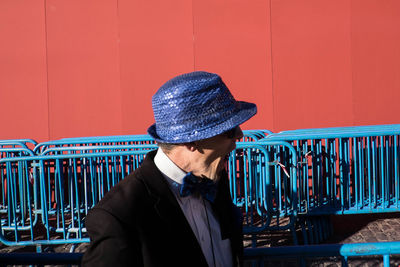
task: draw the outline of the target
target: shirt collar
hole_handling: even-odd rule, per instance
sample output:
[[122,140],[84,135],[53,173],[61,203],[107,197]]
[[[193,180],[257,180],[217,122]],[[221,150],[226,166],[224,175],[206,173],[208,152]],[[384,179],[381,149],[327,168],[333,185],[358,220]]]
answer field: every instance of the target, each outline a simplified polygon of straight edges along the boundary
[[182,184],[183,182],[183,178],[185,177],[186,173],[186,172],[181,169],[163,152],[161,148],[158,148],[156,156],[155,154],[154,162],[158,169],[160,170],[162,174],[174,182],[178,184]]

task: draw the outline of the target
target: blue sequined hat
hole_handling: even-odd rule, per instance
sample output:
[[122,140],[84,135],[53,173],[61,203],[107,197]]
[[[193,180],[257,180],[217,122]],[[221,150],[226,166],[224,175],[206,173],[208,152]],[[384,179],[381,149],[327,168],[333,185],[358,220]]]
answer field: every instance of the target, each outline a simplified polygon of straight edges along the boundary
[[148,132],[156,141],[166,143],[185,143],[205,139],[215,136],[233,128],[243,123],[256,114],[257,109],[255,104],[241,101],[236,101],[220,77],[216,74],[206,72],[197,71],[178,76],[166,82],[155,94],[152,98],[152,104],[154,115],[155,123],[148,128]]

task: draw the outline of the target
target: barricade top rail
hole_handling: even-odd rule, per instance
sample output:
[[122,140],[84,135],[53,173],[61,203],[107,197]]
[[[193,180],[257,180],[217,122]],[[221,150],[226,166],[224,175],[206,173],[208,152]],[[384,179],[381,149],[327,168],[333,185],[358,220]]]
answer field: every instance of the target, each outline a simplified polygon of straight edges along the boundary
[[148,140],[154,140],[150,135],[146,134],[139,134],[137,135],[124,135],[104,136],[96,136],[80,137],[64,138],[54,141],[67,141],[67,142],[79,140],[120,140],[120,139],[124,140],[128,140],[132,141],[132,137],[133,139]]
[[[293,151],[293,155],[296,155],[296,151],[294,147],[289,143],[285,141],[281,140],[269,140],[264,138],[264,139],[257,140],[259,141],[248,143],[250,142],[237,142],[236,145],[237,148],[260,148],[264,149],[266,145],[267,146],[282,146],[287,147],[292,153]],[[295,156],[293,156],[293,161],[296,162],[297,162],[297,160]]]
[[242,142],[256,141],[259,140],[261,138],[262,138],[264,137],[259,134],[260,133],[252,132],[243,132],[243,138],[239,141]]
[[35,140],[31,139],[7,139],[3,140],[0,140],[0,143],[10,143],[8,142],[16,143],[14,142],[19,143],[24,143],[26,145],[28,143],[33,144],[35,147],[38,143]]
[[256,129],[252,130],[243,130],[243,132],[254,132],[265,135],[273,133],[272,131],[265,129]]
[[20,147],[24,148],[29,149],[26,144],[22,142],[10,141],[0,141],[0,148],[16,147]]
[[266,130],[243,130],[243,134],[246,135],[250,135],[248,134],[255,135],[257,136],[257,139],[261,139],[272,133],[272,131]]
[[316,257],[339,256],[347,257],[358,256],[366,256],[392,254],[400,254],[400,241],[393,241],[389,242],[358,243],[338,244],[328,244],[310,245],[292,246],[288,246],[261,248],[253,248],[245,249],[245,254],[243,255],[247,258],[256,257]]
[[392,125],[386,127],[370,126],[359,126],[359,128],[353,127],[350,128],[344,127],[334,129],[328,128],[319,128],[315,129],[286,131],[278,133],[274,133],[269,135],[264,138],[266,140],[280,140],[291,141],[295,140],[318,139],[345,138],[362,137],[382,136],[393,135],[400,135],[400,125]]
[[[28,148],[27,147],[23,147],[7,148],[1,148],[0,146],[0,153],[5,152],[10,152],[15,153],[22,152],[26,153],[30,156],[34,156],[34,152]],[[0,159],[1,161],[1,157]],[[14,157],[13,159],[15,159]]]
[[28,161],[49,160],[56,159],[85,158],[98,157],[102,157],[109,156],[107,157],[118,156],[122,156],[139,155],[143,154],[143,150],[126,150],[124,151],[101,152],[92,153],[70,154],[45,155],[41,155],[23,156],[12,158],[2,158],[0,159],[0,163],[3,162]]
[[333,127],[313,128],[308,128],[291,130],[287,130],[279,132],[280,133],[291,133],[310,132],[323,132],[327,131],[332,132],[343,131],[347,132],[356,131],[360,131],[378,129],[398,129],[400,128],[400,124],[385,124],[383,125],[372,125],[352,126]]
[[44,142],[37,144],[33,151],[36,153],[40,153],[40,150],[43,150],[50,146],[78,145],[98,144],[109,143],[137,142],[154,142],[154,139],[147,135],[125,135],[123,136],[114,136],[94,137],[90,137],[68,138],[62,139]]
[[53,147],[45,149],[45,150],[38,155],[43,156],[45,156],[53,152],[59,153],[62,152],[78,152],[96,151],[100,153],[106,153],[105,150],[109,150],[108,152],[112,151],[139,150],[147,150],[156,149],[158,146],[154,144],[142,144],[140,145],[110,145],[88,146],[81,146],[59,147]]
[[[82,137],[64,138],[57,140],[45,142],[43,143],[47,143],[49,142],[57,144],[71,143],[75,144],[85,142],[83,143],[98,142],[113,142],[117,141],[124,142],[147,141],[155,141],[150,135],[146,134],[139,134],[137,135],[126,135],[104,136]],[[259,137],[264,137],[265,133],[269,134],[273,132],[267,130],[243,130],[243,135],[256,135]]]

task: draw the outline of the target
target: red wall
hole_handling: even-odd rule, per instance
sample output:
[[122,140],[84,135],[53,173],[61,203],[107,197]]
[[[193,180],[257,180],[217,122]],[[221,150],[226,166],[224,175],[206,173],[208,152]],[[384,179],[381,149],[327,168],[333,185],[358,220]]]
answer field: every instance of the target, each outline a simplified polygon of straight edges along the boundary
[[168,79],[178,74],[195,70],[204,70],[220,73],[236,98],[257,103],[259,111],[255,117],[244,125],[244,129],[269,129],[275,131],[300,128],[398,123],[400,89],[400,2],[396,0],[253,0],[249,1],[229,0],[170,0],[1,0],[0,5],[0,109],[2,116],[0,139],[31,138],[41,141],[66,137],[101,135],[134,134],[144,133],[153,120],[151,108],[151,96]]

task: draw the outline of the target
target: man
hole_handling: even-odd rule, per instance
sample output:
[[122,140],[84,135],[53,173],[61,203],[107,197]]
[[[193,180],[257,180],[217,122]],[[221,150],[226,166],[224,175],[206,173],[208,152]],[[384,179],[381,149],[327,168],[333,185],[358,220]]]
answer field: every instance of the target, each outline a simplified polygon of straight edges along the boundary
[[235,141],[243,136],[239,126],[257,113],[255,104],[236,101],[218,75],[205,72],[193,72],[178,76],[165,83],[152,98],[152,105],[156,123],[148,129],[148,133],[158,142],[159,150],[148,153],[140,167],[114,187],[89,213],[86,219],[86,227],[91,238],[91,244],[83,259],[83,266],[217,266],[237,266],[241,264],[242,248],[242,239],[240,214],[230,198],[228,178],[225,168],[229,154],[235,147]]

